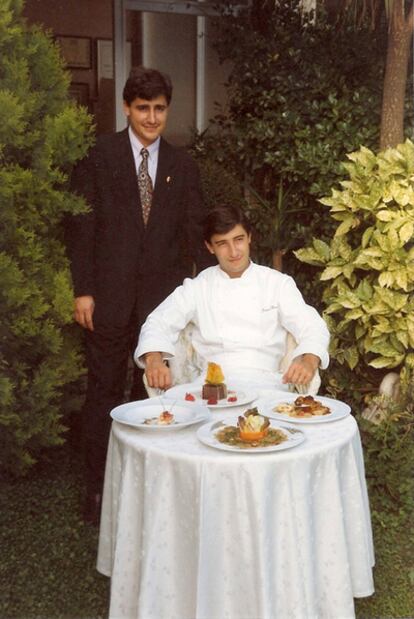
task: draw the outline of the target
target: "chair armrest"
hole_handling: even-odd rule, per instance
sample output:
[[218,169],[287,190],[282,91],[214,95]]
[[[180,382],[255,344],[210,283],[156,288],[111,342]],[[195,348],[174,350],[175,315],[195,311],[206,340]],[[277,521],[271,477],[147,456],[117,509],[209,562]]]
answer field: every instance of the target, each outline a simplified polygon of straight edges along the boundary
[[[279,369],[282,373],[286,372],[291,362],[293,357],[293,353],[297,346],[297,343],[292,334],[288,332],[286,339],[286,347],[285,354],[280,363]],[[312,379],[308,384],[304,385],[293,385],[293,391],[303,394],[317,395],[321,382],[319,371],[317,370],[314,375]]]

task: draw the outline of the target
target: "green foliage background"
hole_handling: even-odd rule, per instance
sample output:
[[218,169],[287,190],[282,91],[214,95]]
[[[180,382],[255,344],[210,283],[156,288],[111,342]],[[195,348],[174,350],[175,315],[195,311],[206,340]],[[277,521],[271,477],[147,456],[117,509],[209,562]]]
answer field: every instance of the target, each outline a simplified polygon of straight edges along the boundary
[[[320,9],[316,19],[301,12],[298,0],[282,0],[276,4],[265,0],[254,0],[251,9],[216,21],[217,49],[222,60],[231,62],[227,86],[229,101],[228,108],[220,111],[211,127],[199,138],[196,147],[201,159],[210,158],[219,163],[243,185],[248,198],[250,215],[257,230],[258,243],[256,259],[265,264],[272,264],[272,251],[276,249],[296,249],[306,244],[313,235],[328,239],[333,233],[333,223],[319,202],[342,177],[342,162],[347,154],[363,145],[376,151],[379,140],[382,88],[387,36],[386,23],[374,31],[363,25],[356,29],[354,23],[331,24]],[[294,275],[305,293],[315,296],[311,283],[316,271],[299,263],[289,251],[285,258],[284,269]],[[407,127],[410,126],[411,111],[407,116]]]
[[66,213],[79,212],[86,206],[67,191],[67,174],[72,164],[85,153],[92,140],[90,119],[85,110],[69,102],[67,93],[69,80],[58,51],[51,38],[35,27],[28,27],[21,16],[22,4],[21,0],[0,0],[0,203],[1,213],[0,246],[0,373],[0,464],[7,469],[22,472],[30,466],[44,446],[60,443],[63,430],[62,415],[65,408],[65,387],[81,375],[82,365],[77,339],[68,325],[72,320],[72,294],[67,262],[62,241],[62,218]]

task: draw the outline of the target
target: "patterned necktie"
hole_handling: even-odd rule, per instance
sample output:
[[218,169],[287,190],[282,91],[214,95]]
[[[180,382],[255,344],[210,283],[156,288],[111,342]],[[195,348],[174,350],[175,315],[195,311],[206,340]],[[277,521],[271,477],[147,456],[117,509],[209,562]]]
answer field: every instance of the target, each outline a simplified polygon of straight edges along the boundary
[[152,200],[153,188],[152,181],[148,171],[148,159],[149,153],[146,148],[142,148],[140,152],[142,159],[138,172],[138,183],[140,195],[144,224],[146,227],[150,212]]

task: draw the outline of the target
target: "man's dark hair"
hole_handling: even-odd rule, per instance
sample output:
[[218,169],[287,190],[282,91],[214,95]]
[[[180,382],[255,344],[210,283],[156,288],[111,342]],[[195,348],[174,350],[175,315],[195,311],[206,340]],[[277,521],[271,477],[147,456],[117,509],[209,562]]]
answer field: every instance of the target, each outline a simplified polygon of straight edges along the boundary
[[148,101],[163,95],[164,95],[169,106],[172,95],[172,84],[169,76],[153,69],[140,66],[131,69],[130,73],[125,85],[123,92],[123,99],[129,106],[137,97]]
[[205,241],[210,242],[211,238],[214,234],[225,234],[232,230],[236,225],[240,224],[249,235],[251,233],[252,227],[244,212],[240,208],[232,206],[221,206],[211,209],[205,219],[203,225],[203,233]]

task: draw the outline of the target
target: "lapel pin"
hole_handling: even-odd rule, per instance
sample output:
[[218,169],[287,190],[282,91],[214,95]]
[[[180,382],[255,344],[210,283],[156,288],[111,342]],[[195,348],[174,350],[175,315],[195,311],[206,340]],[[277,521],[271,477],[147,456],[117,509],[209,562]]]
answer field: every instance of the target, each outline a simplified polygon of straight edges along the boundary
[[166,182],[169,183],[170,183],[171,179],[171,178],[169,175],[166,179]]

